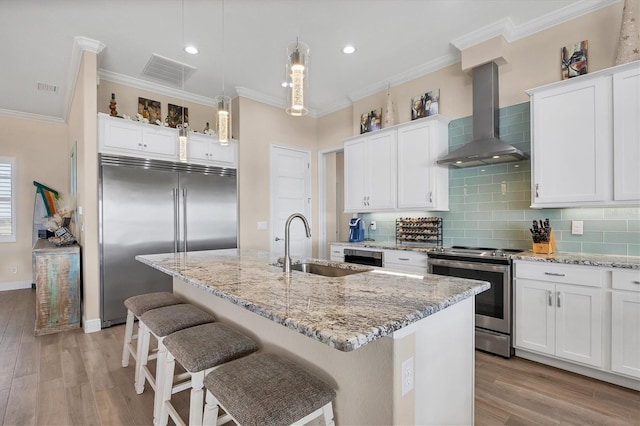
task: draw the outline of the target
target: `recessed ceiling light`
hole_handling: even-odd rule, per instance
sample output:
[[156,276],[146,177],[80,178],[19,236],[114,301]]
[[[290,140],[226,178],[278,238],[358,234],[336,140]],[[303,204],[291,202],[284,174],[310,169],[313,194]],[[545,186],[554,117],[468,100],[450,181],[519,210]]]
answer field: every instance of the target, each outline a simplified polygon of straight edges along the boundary
[[191,45],[187,46],[186,46],[184,50],[188,53],[194,55],[198,53],[198,49],[194,46]]
[[354,46],[350,45],[346,45],[342,50],[343,53],[346,54],[351,54],[355,52],[356,50],[356,48]]

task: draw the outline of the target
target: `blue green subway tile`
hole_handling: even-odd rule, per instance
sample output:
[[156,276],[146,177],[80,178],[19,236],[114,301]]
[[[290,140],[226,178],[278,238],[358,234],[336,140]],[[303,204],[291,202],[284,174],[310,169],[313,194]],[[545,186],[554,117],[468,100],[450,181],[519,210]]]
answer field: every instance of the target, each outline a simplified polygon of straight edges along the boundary
[[477,189],[478,189],[478,193],[500,193],[501,189],[501,184],[499,183],[494,183],[490,182],[492,183],[482,184],[478,184]]
[[516,210],[512,211],[507,210],[503,211],[495,211],[491,214],[494,221],[511,221],[520,220],[524,221],[524,211],[520,210],[520,211]]
[[478,169],[473,167],[472,168],[452,169],[453,173],[451,173],[452,177],[457,178],[473,176],[477,176],[478,174]]
[[628,231],[637,232],[639,232],[640,230],[640,220],[628,220],[627,223],[627,227]]
[[530,131],[530,123],[528,122],[523,122],[517,124],[509,125],[505,134],[509,134],[521,132],[529,133]]
[[482,176],[469,177],[465,178],[465,184],[472,186],[487,184],[492,183],[492,175],[480,175]]
[[511,191],[524,191],[528,193],[529,193],[529,197],[530,199],[531,184],[530,180],[526,180],[518,181],[512,181],[508,183],[508,189]]
[[478,168],[481,170],[481,174],[489,174],[493,175],[497,174],[506,173],[508,172],[508,165],[506,164],[494,164],[490,165],[485,165]]
[[470,120],[470,123],[464,126],[464,134],[471,136],[473,135],[473,127],[472,120]]
[[455,187],[462,187],[465,185],[464,178],[450,178],[449,181],[449,186],[450,188]]
[[528,205],[530,200],[529,194],[522,191],[508,191],[504,193],[498,192],[492,193],[494,201],[522,201],[527,200]]
[[465,236],[465,230],[463,229],[450,229],[452,230],[448,230],[445,235],[450,238],[461,238]]
[[627,244],[599,243],[582,243],[582,252],[587,253],[605,254],[618,255],[627,255]]
[[465,203],[466,199],[467,198],[463,195],[450,195],[449,197],[449,201],[450,205],[457,204],[461,204]]
[[627,221],[623,220],[589,220],[584,222],[584,232],[591,231],[618,232],[627,232]]
[[566,220],[591,220],[604,219],[604,208],[568,208],[562,210],[562,218]]
[[496,183],[508,182],[523,181],[525,180],[525,172],[511,172],[513,173],[494,174],[493,177],[493,182]]
[[474,211],[476,212],[468,212],[464,214],[464,219],[467,220],[478,220],[483,221],[490,220],[491,218],[491,212],[480,212]]
[[640,220],[640,208],[636,207],[617,207],[615,208],[604,208],[603,213],[603,217],[606,219],[621,219]]
[[466,116],[468,117],[464,117],[450,121],[449,126],[450,127],[462,127],[467,126],[472,124],[473,120],[472,116]]
[[521,240],[529,236],[526,236],[523,230],[492,230],[492,237],[495,239],[508,239]]
[[453,147],[461,145],[471,141],[473,137],[469,134],[461,134],[463,135],[451,136],[449,138],[449,147]]
[[478,222],[469,220],[467,221],[451,221],[452,228],[455,229],[477,229],[478,227]]
[[493,232],[494,231],[483,229],[479,230],[465,230],[465,237],[472,238],[492,238]]
[[627,255],[630,256],[640,256],[640,244],[628,244],[627,247]]
[[462,135],[463,133],[463,127],[456,126],[454,127],[450,127],[448,133],[449,137],[458,136]]
[[515,133],[506,135],[502,135],[501,134],[500,139],[504,142],[511,145],[524,142],[524,133],[522,132],[518,132],[520,133]]
[[450,206],[451,209],[457,212],[464,212],[464,213],[468,212],[472,212],[479,211],[478,204],[456,204],[454,210],[454,207]]
[[462,195],[466,195],[477,194],[478,192],[478,187],[474,185],[475,186],[470,186],[450,187],[449,190],[449,196]]
[[491,194],[484,193],[480,193],[478,194],[471,194],[464,197],[465,199],[465,203],[483,203],[492,202],[493,200],[493,195]]
[[531,228],[531,224],[525,221],[519,220],[511,220],[506,222],[506,225],[507,229],[515,229],[524,231],[525,235],[530,236],[530,232],[529,229]]
[[626,231],[628,232],[608,232],[604,233],[604,243],[615,243],[636,244],[640,244],[640,232],[632,232]]
[[529,220],[529,221],[542,219],[549,218],[553,227],[554,225],[554,221],[563,219],[562,216],[562,209],[527,209],[525,212],[525,220]]
[[508,202],[494,202],[490,203],[478,203],[477,206],[477,211],[491,211],[504,210],[508,210]]
[[515,124],[519,124],[523,122],[523,115],[522,111],[517,113],[509,114],[501,118],[500,122],[500,126],[506,126]]
[[600,243],[604,242],[604,233],[600,232],[586,232],[582,235],[572,235],[569,229],[568,231],[562,231],[558,232],[554,231],[557,241],[575,242],[579,242],[586,243],[584,242],[595,243]]
[[574,242],[570,242],[556,241],[556,248],[558,252],[563,252],[578,253],[582,252],[582,244],[580,243]]
[[522,172],[531,170],[531,161],[529,160],[523,160],[516,162],[507,164],[508,170],[510,172],[518,171]]
[[477,247],[479,246],[478,239],[476,238],[459,237],[455,237],[451,239],[452,243],[452,245],[459,246]]
[[502,108],[500,111],[505,110],[506,114],[513,114],[522,112],[523,113],[528,116],[530,111],[530,103],[527,101],[521,103]]
[[478,221],[478,229],[482,230],[486,230],[503,229],[502,226],[503,222],[498,222],[491,220],[491,216],[487,214],[486,214],[484,218],[479,220]]
[[443,223],[447,224],[448,222],[460,220],[460,221],[465,220],[467,219],[467,215],[471,213],[460,212],[456,211],[457,212],[448,212],[443,218]]
[[530,200],[526,199],[528,200],[514,201],[509,201],[508,204],[508,210],[524,210],[529,208],[530,204]]
[[552,229],[556,231],[570,231],[571,229],[571,221],[559,220],[550,220]]

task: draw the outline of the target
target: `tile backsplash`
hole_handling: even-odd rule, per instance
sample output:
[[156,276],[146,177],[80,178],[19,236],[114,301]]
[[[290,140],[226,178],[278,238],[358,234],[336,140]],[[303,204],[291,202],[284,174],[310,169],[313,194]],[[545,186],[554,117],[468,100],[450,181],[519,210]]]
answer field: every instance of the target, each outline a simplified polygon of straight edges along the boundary
[[[395,220],[399,217],[414,217],[435,216],[443,218],[444,245],[478,246],[523,249],[530,248],[532,243],[529,230],[533,220],[549,218],[555,233],[558,251],[640,256],[640,207],[567,208],[559,209],[530,209],[531,166],[529,159],[519,162],[461,169],[450,169],[449,174],[449,212],[400,212],[359,214],[367,226],[367,237],[380,241],[395,241]],[[500,134],[503,141],[514,145],[525,152],[530,153],[530,125],[529,102],[500,109]],[[470,116],[449,122],[449,148],[454,149],[472,140],[472,120]],[[571,235],[571,224],[572,220],[582,220],[584,224],[584,235]],[[377,223],[377,231],[369,230],[368,225],[374,219]]]

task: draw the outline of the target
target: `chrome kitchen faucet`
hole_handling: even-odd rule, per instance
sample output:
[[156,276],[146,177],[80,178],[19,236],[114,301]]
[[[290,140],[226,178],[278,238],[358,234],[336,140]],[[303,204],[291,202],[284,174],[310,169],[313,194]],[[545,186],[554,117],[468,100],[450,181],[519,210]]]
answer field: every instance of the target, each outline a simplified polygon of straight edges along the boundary
[[303,214],[297,213],[293,213],[287,220],[285,226],[285,249],[283,265],[283,270],[286,274],[291,272],[291,262],[289,245],[290,241],[290,225],[293,219],[297,217],[301,219],[304,225],[307,238],[311,238],[311,233],[309,225],[307,220]]

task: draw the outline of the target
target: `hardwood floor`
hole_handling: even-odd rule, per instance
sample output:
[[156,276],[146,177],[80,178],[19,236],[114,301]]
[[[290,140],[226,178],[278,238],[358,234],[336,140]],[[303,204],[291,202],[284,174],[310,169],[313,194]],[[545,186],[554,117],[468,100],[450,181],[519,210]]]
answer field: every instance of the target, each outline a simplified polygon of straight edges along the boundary
[[[0,421],[5,425],[152,425],[153,392],[146,391],[137,396],[133,385],[134,367],[121,368],[121,356],[124,326],[112,327],[97,333],[85,334],[78,330],[37,337],[33,336],[35,308],[35,293],[31,290],[0,291]],[[640,425],[640,392],[630,390],[518,358],[504,359],[476,351],[476,378],[475,425],[571,424],[580,425]],[[176,398],[179,412],[188,411],[188,394],[178,394]]]

